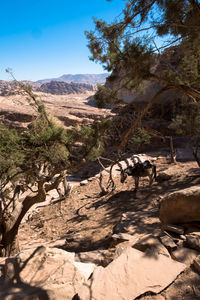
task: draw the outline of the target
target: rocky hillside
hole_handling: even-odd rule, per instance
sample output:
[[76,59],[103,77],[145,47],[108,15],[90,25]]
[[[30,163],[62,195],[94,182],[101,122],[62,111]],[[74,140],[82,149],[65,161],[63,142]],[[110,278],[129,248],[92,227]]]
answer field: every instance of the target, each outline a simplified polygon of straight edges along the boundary
[[[126,103],[134,103],[139,104],[144,103],[148,103],[153,97],[164,85],[158,81],[152,80],[148,80],[144,81],[138,90],[129,88],[124,88],[125,82],[127,82],[126,75],[127,71],[123,69],[113,71],[111,75],[106,79],[105,87],[109,89],[119,89],[119,87],[122,87],[118,94],[119,99]],[[152,73],[159,77],[168,70],[168,68],[174,69],[178,71],[178,67],[180,62],[180,52],[178,47],[174,46],[165,50],[155,61],[155,65],[152,69]],[[160,95],[158,102],[162,103],[167,103],[172,102],[176,99],[182,98],[182,94],[174,90],[170,90]],[[131,70],[136,72],[137,74],[137,70]]]
[[[29,81],[22,81],[22,83],[31,85],[35,92],[36,91],[60,95],[71,94],[82,94],[88,91],[92,91],[96,89],[96,84],[104,84],[109,73],[104,73],[102,74],[75,74],[77,75],[67,74],[63,75],[57,78],[38,80],[37,82]],[[0,96],[3,96],[19,94],[21,93],[19,86],[15,81],[8,81],[0,80]]]
[[[60,120],[65,127],[69,127],[78,125],[83,124],[91,124],[94,120],[98,120],[102,116],[110,114],[110,111],[105,109],[101,110],[91,105],[91,98],[95,92],[88,92],[84,94],[64,95],[54,95],[45,93],[37,92],[37,94],[44,104],[50,114]],[[0,121],[12,127],[22,129],[24,128],[31,122],[35,112],[28,102],[25,95],[18,95],[0,96]]]
[[51,81],[63,81],[68,83],[73,82],[79,83],[94,84],[104,84],[108,75],[108,73],[104,73],[102,74],[76,74],[74,75],[70,74],[66,74],[61,76],[57,78],[47,79],[39,80],[36,82],[40,83],[43,83]]
[[[9,258],[0,258],[0,299],[32,299],[81,300],[122,300],[126,299],[155,300],[200,300],[200,204],[198,200],[200,196],[200,170],[194,162],[180,163],[173,165],[169,165],[164,156],[159,155],[154,152],[148,155],[140,155],[141,159],[152,159],[157,166],[158,178],[150,188],[147,178],[141,178],[140,187],[137,194],[133,191],[133,178],[128,177],[124,184],[120,183],[119,173],[115,168],[113,176],[116,187],[112,194],[100,195],[101,191],[98,178],[99,174],[86,180],[73,182],[70,196],[58,202],[58,195],[51,195],[49,204],[41,203],[22,222],[19,232],[19,240],[22,251],[15,257]],[[108,179],[108,174],[105,170],[103,174],[104,184]]]
[[[86,93],[89,91],[93,91],[95,90],[95,86],[90,84],[82,83],[72,83],[74,82],[69,83],[62,81],[52,81],[44,83],[40,83],[28,81],[22,81],[23,84],[29,85],[32,87],[34,91],[48,93],[56,95],[80,94]],[[0,95],[2,96],[6,96],[18,94],[22,94],[22,91],[19,85],[16,81],[5,81],[1,80],[0,83]]]
[[95,86],[83,83],[72,83],[74,82],[69,83],[62,81],[49,81],[51,82],[44,83],[39,87],[36,90],[41,92],[53,94],[57,95],[74,94],[80,94],[85,93],[88,91],[93,91]]

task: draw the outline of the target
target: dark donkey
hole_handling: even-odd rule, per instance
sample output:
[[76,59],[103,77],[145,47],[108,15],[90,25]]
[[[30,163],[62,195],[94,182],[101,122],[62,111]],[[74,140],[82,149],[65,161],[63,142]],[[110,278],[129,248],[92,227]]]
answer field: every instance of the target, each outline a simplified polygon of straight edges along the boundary
[[151,162],[147,160],[143,162],[138,162],[133,165],[135,166],[129,166],[125,169],[122,169],[122,167],[120,167],[121,175],[121,183],[124,183],[125,179],[126,181],[127,176],[131,176],[134,178],[135,182],[135,189],[134,191],[136,192],[139,186],[139,178],[142,177],[149,177],[149,185],[152,185],[153,181],[156,177],[156,167],[154,164],[150,163]]

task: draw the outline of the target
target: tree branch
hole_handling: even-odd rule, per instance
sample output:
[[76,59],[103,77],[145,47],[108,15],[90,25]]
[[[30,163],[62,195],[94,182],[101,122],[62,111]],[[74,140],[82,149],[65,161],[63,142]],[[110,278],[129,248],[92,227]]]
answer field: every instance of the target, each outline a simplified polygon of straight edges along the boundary
[[122,151],[121,150],[125,145],[128,139],[133,132],[134,130],[138,125],[141,121],[145,115],[156,101],[159,97],[162,94],[168,90],[175,88],[173,87],[175,86],[168,85],[163,88],[158,92],[154,96],[150,101],[143,111],[142,111],[140,115],[133,123],[130,128],[127,132],[123,137],[121,142],[118,148],[118,152]]

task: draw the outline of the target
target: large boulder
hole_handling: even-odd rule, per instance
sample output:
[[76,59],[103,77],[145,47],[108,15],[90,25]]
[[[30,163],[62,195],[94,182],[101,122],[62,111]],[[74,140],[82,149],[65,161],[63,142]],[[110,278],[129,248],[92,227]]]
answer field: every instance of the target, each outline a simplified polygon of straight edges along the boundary
[[11,258],[7,258],[5,262],[3,274],[0,279],[1,288],[0,291],[0,299],[13,299],[11,300],[24,299],[65,299],[71,300],[75,293],[80,287],[90,276],[94,269],[95,264],[86,264],[79,262],[74,262],[75,253],[69,253],[63,250],[55,248],[39,247],[34,249],[30,249],[20,253],[17,257]]
[[138,250],[128,247],[124,251],[119,257],[109,264],[106,268],[98,267],[95,269],[91,278],[80,290],[78,294],[81,300],[95,299],[102,300],[132,300],[138,297],[138,296],[147,292],[159,293],[160,292],[176,279],[176,277],[187,267],[183,264],[175,261],[165,255],[160,254],[155,256],[153,253],[144,253]]
[[200,221],[200,186],[198,185],[199,186],[195,186],[184,189],[171,193],[162,199],[160,203],[160,212],[159,210],[160,216],[159,214],[160,219],[163,224],[174,224],[187,223],[191,222]]

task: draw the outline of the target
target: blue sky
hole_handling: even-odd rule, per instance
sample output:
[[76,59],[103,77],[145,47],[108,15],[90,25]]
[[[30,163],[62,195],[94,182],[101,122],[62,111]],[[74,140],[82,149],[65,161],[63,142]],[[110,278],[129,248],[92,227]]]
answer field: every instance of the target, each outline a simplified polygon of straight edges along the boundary
[[104,71],[101,65],[95,63],[89,60],[90,53],[87,47],[87,41],[84,34],[85,30],[95,29],[92,19],[93,16],[99,18],[109,21],[118,15],[124,6],[124,0],[115,0],[108,2],[105,0],[8,0],[2,0],[0,14],[0,80],[9,80],[10,76],[5,71],[6,68],[11,68],[15,76],[19,80],[37,80],[47,78],[57,77],[66,74],[103,73]]

